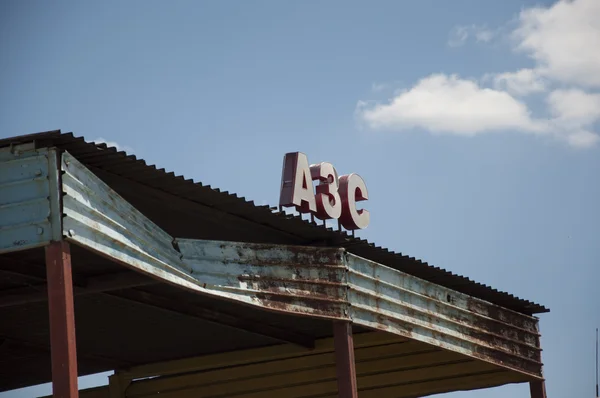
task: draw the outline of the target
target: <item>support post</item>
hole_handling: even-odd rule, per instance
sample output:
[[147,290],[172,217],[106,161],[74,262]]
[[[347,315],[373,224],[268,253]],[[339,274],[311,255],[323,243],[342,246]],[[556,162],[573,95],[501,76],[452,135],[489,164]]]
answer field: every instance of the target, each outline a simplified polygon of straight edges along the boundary
[[336,367],[338,392],[338,398],[358,398],[356,375],[355,364],[353,339],[351,323],[346,321],[334,321],[334,342]]
[[57,241],[49,244],[45,249],[48,292],[52,369],[53,398],[78,398],[76,344],[73,293],[71,260],[69,244],[65,241]]
[[541,381],[533,381],[529,383],[530,385],[530,392],[531,398],[547,398],[546,393],[545,385],[545,381],[543,380],[539,380]]

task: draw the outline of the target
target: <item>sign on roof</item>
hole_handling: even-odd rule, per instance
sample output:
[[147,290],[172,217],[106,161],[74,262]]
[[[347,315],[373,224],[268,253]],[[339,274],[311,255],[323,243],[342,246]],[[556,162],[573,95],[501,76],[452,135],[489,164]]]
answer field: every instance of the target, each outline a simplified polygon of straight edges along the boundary
[[[365,182],[359,175],[353,173],[339,177],[335,168],[331,163],[323,162],[309,166],[307,156],[300,152],[292,152],[284,156],[280,197],[280,207],[294,207],[301,213],[310,213],[322,220],[333,219],[338,219],[344,228],[348,230],[364,229],[368,226],[370,219],[370,214],[368,210],[357,208],[357,202],[368,200],[368,194]],[[313,188],[313,181],[318,181],[317,185]]]

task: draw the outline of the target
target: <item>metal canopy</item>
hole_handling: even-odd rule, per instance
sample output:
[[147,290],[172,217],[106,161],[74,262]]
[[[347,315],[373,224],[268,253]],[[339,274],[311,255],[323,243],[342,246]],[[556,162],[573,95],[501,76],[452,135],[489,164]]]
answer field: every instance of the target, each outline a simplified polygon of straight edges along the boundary
[[[53,147],[69,152],[127,200],[173,236],[189,238],[338,247],[344,247],[351,253],[402,271],[420,278],[516,311],[531,315],[549,311],[543,306],[505,293],[414,258],[379,247],[362,239],[305,221],[299,217],[271,211],[268,206],[259,206],[233,193],[224,192],[148,164],[143,160],[103,144],[88,142],[83,138],[56,130],[36,134],[0,139],[0,148],[29,142],[38,149]],[[166,202],[172,204],[172,209],[161,206]],[[201,221],[204,226],[198,226],[197,221]]]
[[[543,380],[537,318],[464,293],[357,255],[341,247],[322,247],[241,242],[174,237],[126,200],[74,156],[58,149],[25,143],[0,149],[0,215],[0,254],[0,274],[16,274],[18,278],[44,280],[28,270],[27,253],[37,253],[35,249],[63,239],[74,244],[82,257],[110,259],[113,273],[85,264],[81,273],[75,272],[75,303],[110,316],[111,302],[116,315],[119,311],[133,317],[138,304],[160,311],[155,319],[166,320],[165,312],[216,324],[214,331],[218,334],[219,327],[232,328],[255,337],[240,339],[235,349],[269,346],[285,340],[303,347],[302,356],[318,359],[311,347],[326,344],[315,340],[330,335],[323,326],[328,321],[352,323],[356,332],[371,330],[394,338],[393,344],[412,342],[420,354],[428,354],[431,358],[398,370],[405,352],[387,365],[358,365],[359,389],[383,393],[402,384],[417,382],[421,373],[403,373],[404,382],[392,383],[389,373],[408,372],[413,366],[440,369],[436,387],[417,391],[431,393],[517,382]],[[161,355],[126,354],[124,360],[92,354],[82,368],[84,373],[110,369],[123,369],[119,374],[133,379],[140,364],[210,353],[198,347],[178,354],[165,352]],[[20,306],[42,312],[44,292],[21,281],[0,296],[0,318],[7,319]],[[34,341],[33,347],[39,351],[43,336],[32,334],[22,341],[16,338],[18,330],[0,326],[0,337],[8,347],[22,347]],[[322,386],[278,392],[287,396],[310,397],[331,387]],[[376,367],[381,366],[386,377],[366,382]],[[0,377],[0,389],[20,386]],[[41,381],[46,373],[40,371],[27,380]],[[145,376],[166,376],[163,367],[156,365],[160,371]],[[128,338],[115,336],[110,341],[123,344]],[[99,339],[103,334],[83,334],[84,338]],[[175,348],[178,342],[166,341],[161,346]],[[134,306],[124,312],[117,308],[125,303]],[[93,347],[96,341],[84,341],[82,347]],[[328,383],[326,379],[313,378],[311,383]],[[123,325],[135,330],[131,322],[124,321]],[[21,269],[14,263],[26,259]],[[78,283],[77,275],[84,275],[84,282]],[[220,308],[211,312],[209,302]],[[76,259],[73,270],[79,271]]]

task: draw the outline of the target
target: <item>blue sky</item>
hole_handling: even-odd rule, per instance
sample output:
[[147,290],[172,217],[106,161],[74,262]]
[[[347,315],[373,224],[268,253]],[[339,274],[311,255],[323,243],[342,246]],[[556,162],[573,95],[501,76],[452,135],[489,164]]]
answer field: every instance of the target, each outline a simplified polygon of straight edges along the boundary
[[[57,129],[114,143],[161,167],[263,203],[277,204],[282,157],[287,151],[304,151],[311,162],[331,161],[341,174],[358,172],[368,184],[371,225],[359,236],[552,308],[552,313],[541,315],[542,343],[549,396],[562,398],[594,396],[594,333],[600,322],[600,301],[597,296],[600,279],[600,145],[598,138],[600,111],[600,22],[600,1],[558,2],[467,0],[281,2],[273,1],[183,1],[169,2],[132,0],[127,2],[0,1],[0,137]],[[448,395],[457,398],[529,397],[527,384]],[[26,397],[50,392],[46,387],[0,394],[4,397]],[[92,384],[106,381],[102,378],[87,379]]]

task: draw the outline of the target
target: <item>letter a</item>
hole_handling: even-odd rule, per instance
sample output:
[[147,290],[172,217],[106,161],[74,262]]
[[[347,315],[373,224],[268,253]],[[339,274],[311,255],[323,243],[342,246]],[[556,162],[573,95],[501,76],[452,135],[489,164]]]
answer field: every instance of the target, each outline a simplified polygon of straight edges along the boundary
[[284,158],[282,176],[282,180],[280,196],[280,206],[286,207],[295,206],[300,213],[316,212],[317,208],[312,182],[311,173],[306,154],[299,152],[293,153],[287,153]]

